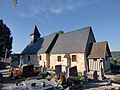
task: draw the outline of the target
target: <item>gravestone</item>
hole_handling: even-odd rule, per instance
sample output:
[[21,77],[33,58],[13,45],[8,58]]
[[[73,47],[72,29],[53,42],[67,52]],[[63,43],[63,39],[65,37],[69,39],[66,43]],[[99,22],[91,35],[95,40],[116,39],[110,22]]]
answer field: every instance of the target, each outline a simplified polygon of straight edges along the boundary
[[33,75],[34,73],[34,66],[32,65],[27,65],[29,66],[24,66],[23,69],[22,75],[26,77],[29,77]]
[[44,73],[44,70],[42,66],[41,68],[41,72]]
[[41,72],[43,73],[47,73],[47,68],[45,67],[41,67]]
[[83,74],[85,81],[88,82],[87,70],[85,70]]
[[59,74],[62,72],[62,65],[56,65],[55,67],[55,71],[58,75]]
[[68,74],[68,69],[69,71],[70,66],[66,66],[66,72],[64,73]]
[[99,80],[98,79],[97,71],[94,71],[93,76],[93,78],[95,82]]
[[99,76],[100,80],[103,80],[104,79],[104,75],[103,64],[103,60],[100,60],[100,71]]
[[78,77],[77,70],[77,66],[72,66],[74,67],[70,67],[68,70],[68,77],[73,76]]
[[104,75],[103,68],[101,68],[100,71],[100,79],[103,80],[104,79]]
[[66,73],[66,66],[64,65],[62,65],[62,72]]
[[47,69],[48,68],[44,67],[43,68],[44,73],[47,73]]

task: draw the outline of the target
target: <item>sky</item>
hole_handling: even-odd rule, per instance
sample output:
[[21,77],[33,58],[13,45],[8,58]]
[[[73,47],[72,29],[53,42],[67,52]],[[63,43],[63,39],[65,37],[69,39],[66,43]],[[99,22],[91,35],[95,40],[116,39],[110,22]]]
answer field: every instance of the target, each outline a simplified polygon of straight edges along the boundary
[[120,4],[120,0],[17,0],[17,7],[15,8],[12,2],[12,0],[0,0],[0,19],[2,19],[5,24],[9,27],[11,31],[11,35],[13,36],[13,50],[12,48],[13,53],[21,53],[24,48],[28,45],[30,40],[29,36],[31,32],[35,25],[38,27],[40,34],[41,32],[42,37],[46,36],[59,30],[63,30],[65,32],[69,32],[74,30],[83,28],[89,26],[91,26],[95,37],[97,42],[106,41],[108,41],[109,45],[111,51],[120,51]]

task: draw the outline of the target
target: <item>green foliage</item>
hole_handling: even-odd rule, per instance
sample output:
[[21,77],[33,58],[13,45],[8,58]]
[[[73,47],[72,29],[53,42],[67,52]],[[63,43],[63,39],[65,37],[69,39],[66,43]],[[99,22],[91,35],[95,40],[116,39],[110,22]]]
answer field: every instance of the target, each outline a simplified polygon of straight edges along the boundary
[[120,66],[120,51],[115,51],[117,52],[111,52],[112,56],[110,59],[110,65],[112,71],[113,69],[113,71],[119,68]]
[[42,72],[40,71],[39,70],[38,75],[42,75]]
[[13,37],[11,37],[11,32],[9,28],[4,24],[2,20],[0,20],[0,57],[5,57],[5,53],[7,49],[7,58],[11,52],[12,46]]
[[85,80],[84,75],[83,77],[81,73],[78,73],[78,77],[81,83],[85,83]]
[[64,31],[62,30],[60,30],[54,33],[51,34],[55,34],[58,33],[60,36],[60,34],[64,34]]
[[113,66],[120,66],[120,52],[112,52],[112,57],[110,59],[110,64]]

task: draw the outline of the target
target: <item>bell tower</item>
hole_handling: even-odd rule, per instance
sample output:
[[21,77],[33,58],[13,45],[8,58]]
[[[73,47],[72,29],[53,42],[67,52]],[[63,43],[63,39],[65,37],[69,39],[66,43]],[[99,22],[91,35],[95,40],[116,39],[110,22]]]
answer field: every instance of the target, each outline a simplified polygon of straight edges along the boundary
[[30,44],[33,43],[35,43],[38,39],[39,37],[40,39],[41,34],[40,34],[36,25],[35,26],[32,31],[30,35]]

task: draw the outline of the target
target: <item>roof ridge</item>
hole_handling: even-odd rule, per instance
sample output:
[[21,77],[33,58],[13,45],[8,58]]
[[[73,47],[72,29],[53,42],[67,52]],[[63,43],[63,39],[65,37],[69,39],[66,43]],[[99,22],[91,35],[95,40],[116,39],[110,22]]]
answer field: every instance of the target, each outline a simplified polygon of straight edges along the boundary
[[88,30],[89,29],[90,31],[91,27],[92,26],[88,26],[86,27],[82,27],[84,28],[77,29],[67,32],[63,34],[60,35],[62,35],[70,33],[77,31]]
[[51,36],[57,35],[58,33],[54,34],[50,34],[42,37],[40,38],[43,38]]

